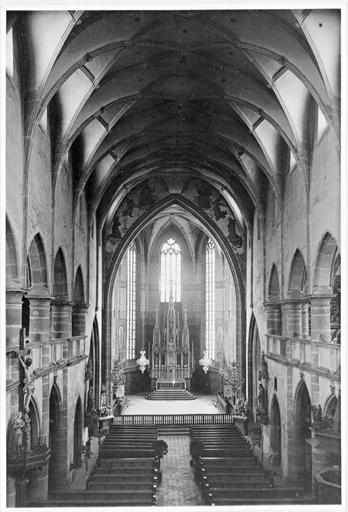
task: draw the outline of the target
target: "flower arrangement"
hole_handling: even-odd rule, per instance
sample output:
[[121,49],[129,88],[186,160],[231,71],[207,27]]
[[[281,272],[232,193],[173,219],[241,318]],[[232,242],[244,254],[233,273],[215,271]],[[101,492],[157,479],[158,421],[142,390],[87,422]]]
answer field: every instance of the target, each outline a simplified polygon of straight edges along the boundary
[[233,415],[242,416],[246,416],[248,412],[247,403],[247,402],[242,396],[241,398],[237,398],[236,402],[233,406],[232,413]]
[[111,406],[109,406],[103,405],[98,411],[98,416],[101,417],[107,417],[112,415],[112,410]]

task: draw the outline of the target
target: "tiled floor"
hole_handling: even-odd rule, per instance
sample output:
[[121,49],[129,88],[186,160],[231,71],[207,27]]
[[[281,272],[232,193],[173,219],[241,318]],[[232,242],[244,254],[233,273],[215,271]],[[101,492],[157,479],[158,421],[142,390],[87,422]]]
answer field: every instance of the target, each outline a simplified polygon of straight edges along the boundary
[[220,412],[214,404],[216,404],[216,395],[209,395],[199,396],[194,400],[187,400],[157,401],[147,400],[141,395],[132,395],[127,397],[126,406],[122,414],[126,415],[149,414],[217,414]]
[[162,483],[159,485],[157,493],[157,506],[185,506],[204,505],[199,486],[195,483],[193,469],[190,467],[189,436],[183,435],[178,436],[171,436],[161,437],[168,445],[168,452],[161,461],[162,477]]

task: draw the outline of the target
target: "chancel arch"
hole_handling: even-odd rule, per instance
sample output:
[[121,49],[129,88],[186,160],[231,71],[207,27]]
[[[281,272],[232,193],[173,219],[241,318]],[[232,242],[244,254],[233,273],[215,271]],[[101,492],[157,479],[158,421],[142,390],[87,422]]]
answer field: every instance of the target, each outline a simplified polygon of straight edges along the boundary
[[[116,275],[123,257],[129,245],[142,231],[146,232],[146,226],[150,224],[156,217],[167,210],[170,212],[172,208],[182,210],[192,216],[194,222],[192,229],[197,229],[196,225],[200,226],[200,229],[207,229],[211,232],[214,239],[220,247],[232,276],[236,297],[236,330],[237,336],[236,340],[237,352],[240,358],[239,362],[242,372],[245,373],[245,356],[241,346],[241,337],[245,327],[243,315],[241,314],[244,297],[244,281],[242,269],[242,260],[238,259],[234,247],[239,248],[243,246],[242,238],[235,229],[232,218],[228,221],[228,239],[223,233],[217,224],[208,219],[203,210],[199,210],[192,202],[183,197],[174,194],[164,201],[160,201],[146,214],[139,218],[125,234],[118,243],[117,250],[108,261],[108,273],[105,281],[107,292],[105,295],[105,308],[106,314],[104,318],[106,331],[104,329],[104,337],[106,334],[106,340],[105,344],[109,347],[109,366],[112,357],[111,353],[112,337],[111,331],[112,327],[112,314],[113,286]],[[202,349],[195,348],[198,358]],[[163,245],[165,237],[164,235],[162,242]]]

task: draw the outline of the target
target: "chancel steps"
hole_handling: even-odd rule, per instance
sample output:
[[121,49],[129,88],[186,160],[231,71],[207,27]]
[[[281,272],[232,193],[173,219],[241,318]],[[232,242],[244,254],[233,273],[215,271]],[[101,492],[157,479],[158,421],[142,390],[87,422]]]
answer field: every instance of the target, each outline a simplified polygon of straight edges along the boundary
[[146,399],[151,400],[164,400],[162,401],[171,400],[193,400],[197,397],[190,392],[184,389],[158,389],[145,396]]

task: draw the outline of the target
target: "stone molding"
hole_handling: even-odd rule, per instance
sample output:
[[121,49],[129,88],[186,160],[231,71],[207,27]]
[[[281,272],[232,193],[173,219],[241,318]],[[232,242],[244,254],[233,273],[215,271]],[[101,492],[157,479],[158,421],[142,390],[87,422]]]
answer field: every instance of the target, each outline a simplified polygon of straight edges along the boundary
[[321,376],[334,381],[340,382],[340,375],[336,373],[330,371],[330,370],[323,367],[313,367],[307,363],[302,363],[298,360],[290,360],[279,355],[275,354],[265,354],[265,357],[278,363],[284,366],[288,366],[298,368],[303,371],[316,375]]

